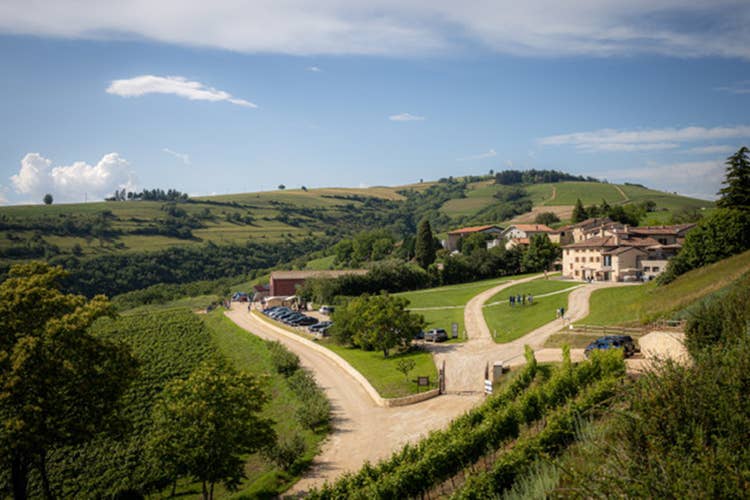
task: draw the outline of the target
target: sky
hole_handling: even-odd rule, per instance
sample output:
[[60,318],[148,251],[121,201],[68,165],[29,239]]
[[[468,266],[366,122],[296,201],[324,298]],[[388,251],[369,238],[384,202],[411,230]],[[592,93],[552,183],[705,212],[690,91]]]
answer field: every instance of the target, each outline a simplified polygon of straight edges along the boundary
[[396,185],[506,169],[553,169],[620,182],[632,182],[705,199],[714,199],[723,179],[726,158],[750,140],[750,1],[592,0],[583,1],[427,0],[250,0],[129,0],[2,0],[0,12],[0,204],[40,203],[46,192],[58,202],[99,201],[117,189],[174,188],[194,196],[301,187]]

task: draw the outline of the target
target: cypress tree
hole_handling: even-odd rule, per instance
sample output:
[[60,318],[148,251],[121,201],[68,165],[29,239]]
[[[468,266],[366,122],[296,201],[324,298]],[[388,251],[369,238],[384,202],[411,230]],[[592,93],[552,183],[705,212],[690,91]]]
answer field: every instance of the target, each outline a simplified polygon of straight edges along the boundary
[[425,219],[419,223],[415,246],[415,257],[418,264],[425,269],[435,261],[436,254],[434,240],[429,220]]
[[725,163],[727,165],[726,172],[726,177],[723,183],[725,187],[721,189],[718,194],[722,197],[717,202],[717,206],[723,208],[732,208],[744,210],[750,210],[750,158],[747,156],[750,151],[747,147],[742,147],[733,155],[729,157]]
[[581,222],[587,218],[587,213],[579,197],[575,205],[574,209],[572,213],[572,222],[575,223]]

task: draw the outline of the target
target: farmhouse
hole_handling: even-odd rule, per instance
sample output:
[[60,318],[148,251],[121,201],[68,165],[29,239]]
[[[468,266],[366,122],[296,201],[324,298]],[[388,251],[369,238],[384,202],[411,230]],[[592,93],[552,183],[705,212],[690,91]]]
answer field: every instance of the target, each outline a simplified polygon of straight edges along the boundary
[[488,242],[487,247],[489,249],[497,246],[504,245],[507,250],[516,246],[528,246],[532,237],[538,234],[547,234],[554,243],[555,241],[554,236],[556,232],[551,228],[542,224],[516,224],[510,226],[503,231],[499,237]]
[[314,278],[336,278],[341,276],[354,274],[359,275],[365,274],[369,271],[361,269],[353,269],[351,270],[312,270],[290,271],[272,271],[270,278],[270,296],[290,296],[295,295],[298,287],[303,285],[307,279]]
[[469,227],[455,230],[448,232],[448,239],[444,242],[444,246],[447,250],[452,251],[458,250],[459,242],[461,239],[472,234],[481,233],[491,236],[497,237],[503,233],[502,228],[494,225],[487,225],[483,226]]
[[685,235],[695,224],[671,226],[631,227],[610,221],[602,224],[597,227],[577,228],[574,238],[583,238],[563,247],[563,276],[572,279],[607,281],[650,280],[662,273],[668,262],[681,248]]

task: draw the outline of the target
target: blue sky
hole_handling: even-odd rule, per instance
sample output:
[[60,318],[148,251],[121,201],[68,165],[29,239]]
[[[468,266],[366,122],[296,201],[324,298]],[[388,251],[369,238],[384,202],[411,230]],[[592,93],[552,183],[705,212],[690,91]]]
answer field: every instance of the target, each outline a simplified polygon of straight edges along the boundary
[[91,2],[6,0],[0,8],[0,117],[0,203],[38,203],[47,191],[60,202],[100,199],[117,188],[175,188],[195,195],[275,189],[278,184],[294,187],[393,185],[507,168],[551,168],[618,181],[627,181],[712,199],[723,177],[723,159],[750,141],[750,3],[737,1],[585,2],[461,2],[411,0],[366,2],[236,1]]

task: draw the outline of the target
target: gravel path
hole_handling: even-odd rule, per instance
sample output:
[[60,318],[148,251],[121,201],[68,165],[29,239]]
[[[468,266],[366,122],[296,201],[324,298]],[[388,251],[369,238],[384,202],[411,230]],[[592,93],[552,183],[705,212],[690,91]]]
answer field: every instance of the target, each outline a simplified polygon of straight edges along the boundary
[[407,442],[415,442],[432,430],[443,428],[454,418],[480,402],[481,398],[477,396],[446,395],[410,406],[394,408],[378,407],[361,385],[327,357],[277,331],[277,328],[254,316],[240,306],[234,306],[226,315],[239,326],[261,338],[280,341],[291,351],[299,356],[302,366],[311,370],[331,402],[333,409],[332,430],[308,473],[287,494],[302,495],[312,487],[323,485],[326,480],[331,481],[344,472],[357,470],[367,461],[373,462],[386,457]]

